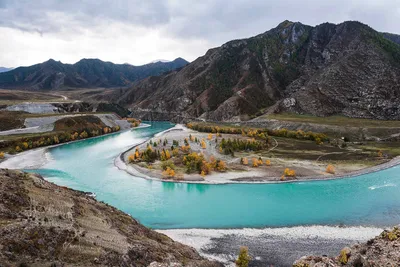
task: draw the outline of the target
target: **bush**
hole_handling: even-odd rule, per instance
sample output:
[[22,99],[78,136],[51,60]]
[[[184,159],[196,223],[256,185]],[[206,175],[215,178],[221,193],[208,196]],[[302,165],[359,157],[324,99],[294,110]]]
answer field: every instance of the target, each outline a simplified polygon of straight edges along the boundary
[[163,161],[161,164],[161,166],[163,170],[167,170],[167,168],[171,168],[169,169],[175,170],[176,168],[176,167],[173,163],[172,161],[168,160],[167,161]]
[[163,176],[170,177],[170,178],[175,177],[175,171],[169,167],[167,167],[167,169],[162,172]]
[[0,152],[0,159],[4,159],[5,155],[5,153],[4,152]]
[[326,172],[330,174],[335,174],[335,169],[333,165],[329,164],[326,169]]
[[251,259],[251,258],[248,254],[248,248],[246,247],[241,247],[240,250],[238,258],[235,262],[236,266],[239,267],[248,267],[249,263]]
[[296,173],[295,171],[288,168],[287,167],[284,171],[284,177],[296,177]]

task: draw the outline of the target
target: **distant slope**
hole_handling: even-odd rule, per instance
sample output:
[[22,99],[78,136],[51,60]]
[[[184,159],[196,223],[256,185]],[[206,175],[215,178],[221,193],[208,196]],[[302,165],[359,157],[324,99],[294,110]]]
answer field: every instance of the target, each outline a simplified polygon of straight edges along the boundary
[[173,61],[164,63],[160,62],[152,63],[141,66],[134,66],[127,64],[114,64],[110,62],[104,62],[98,59],[83,59],[74,64],[64,64],[51,59],[43,63],[27,67],[20,67],[5,73],[0,73],[0,88],[10,88],[37,90],[49,90],[67,88],[94,88],[103,87],[107,88],[114,87],[122,87],[130,85],[134,82],[153,75],[159,75],[166,72],[180,68],[189,63],[182,58],[178,58]]
[[384,35],[359,22],[349,21],[337,25],[326,23],[313,27],[297,22],[285,21],[275,28],[252,38],[228,42],[220,47],[211,49],[203,56],[178,71],[161,76],[147,78],[134,85],[122,95],[115,95],[115,101],[135,109],[145,109],[167,114],[177,114],[181,116],[206,118],[212,120],[244,120],[268,112],[292,112],[326,116],[337,114],[353,117],[384,119],[400,119],[400,45],[387,39],[389,35]]
[[12,70],[12,68],[10,68],[0,67],[0,73],[5,72]]
[[400,35],[388,33],[383,33],[383,36],[387,39],[392,41],[400,45]]
[[0,261],[3,266],[73,266],[77,267],[102,266],[127,266],[148,267],[153,261],[165,264],[151,266],[162,266],[221,267],[222,264],[205,260],[192,248],[173,241],[168,237],[145,227],[130,216],[104,203],[98,201],[84,193],[53,184],[36,175],[15,171],[0,169]]

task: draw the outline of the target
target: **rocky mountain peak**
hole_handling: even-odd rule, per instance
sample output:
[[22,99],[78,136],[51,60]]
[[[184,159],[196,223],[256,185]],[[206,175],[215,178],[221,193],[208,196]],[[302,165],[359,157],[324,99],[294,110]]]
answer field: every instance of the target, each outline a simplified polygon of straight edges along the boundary
[[292,112],[326,116],[337,114],[346,116],[381,119],[400,119],[400,109],[397,104],[400,99],[400,85],[396,77],[400,77],[400,59],[400,46],[366,25],[356,21],[349,21],[339,24],[325,23],[312,27],[298,22],[284,21],[275,28],[251,38],[231,41],[217,48],[210,49],[207,53],[176,73],[145,80],[135,85],[122,96],[118,96],[117,101],[132,108],[138,108],[163,112],[177,112],[187,117],[199,117],[214,120],[240,120],[247,119],[260,115],[264,112]]

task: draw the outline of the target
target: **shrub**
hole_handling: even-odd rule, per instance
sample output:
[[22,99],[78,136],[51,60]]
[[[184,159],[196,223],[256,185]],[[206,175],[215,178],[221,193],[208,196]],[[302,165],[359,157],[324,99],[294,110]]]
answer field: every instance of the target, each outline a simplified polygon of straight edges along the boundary
[[176,148],[173,148],[172,150],[172,154],[174,157],[178,156],[179,152],[180,151]]
[[198,172],[196,173],[201,173],[202,169],[201,168],[204,160],[204,156],[203,154],[199,154],[195,152],[193,152],[183,157],[183,163],[186,167],[186,172],[189,173]]
[[248,159],[246,158],[242,158],[241,160],[241,164],[246,165],[248,165]]
[[216,170],[220,172],[225,172],[227,170],[226,163],[224,161],[220,160],[219,159],[216,163]]
[[212,168],[211,164],[204,160],[203,159],[200,169],[201,169],[201,173],[204,173],[206,175],[210,174],[212,169]]
[[151,163],[149,162],[154,162],[158,157],[158,155],[156,151],[152,149],[153,148],[149,145],[145,151],[141,154],[141,159],[146,162]]
[[167,170],[167,168],[169,168],[173,170],[177,169],[176,168],[176,167],[173,163],[172,161],[168,160],[163,162],[162,161],[161,166],[163,170]]
[[339,259],[340,263],[345,264],[347,264],[350,252],[350,249],[346,247],[347,248],[343,248],[340,253]]
[[271,165],[271,161],[270,160],[266,160],[265,163],[266,166],[270,166]]
[[203,138],[200,143],[201,147],[204,149],[206,149],[207,146],[205,141],[204,140]]
[[236,266],[239,267],[248,267],[249,263],[249,262],[251,259],[251,258],[248,254],[248,248],[246,247],[241,247],[240,250],[238,258],[235,262]]
[[27,142],[23,142],[22,145],[22,146],[24,150],[28,149],[29,146]]
[[284,176],[287,177],[295,177],[296,175],[295,171],[288,168],[287,167],[284,171]]
[[326,172],[330,174],[335,174],[335,169],[333,165],[329,164],[326,169]]
[[0,152],[0,159],[4,159],[5,155],[5,153],[4,152]]
[[177,147],[178,145],[179,147],[179,141],[175,140],[173,140],[173,146]]
[[209,136],[207,138],[208,140],[212,140],[213,135],[211,133],[207,135]]
[[135,155],[133,154],[131,155],[129,155],[128,158],[128,162],[131,163],[135,161]]
[[162,172],[163,176],[170,177],[170,178],[175,177],[175,171],[169,167],[167,167],[166,170],[165,170]]
[[258,167],[259,165],[259,160],[257,158],[253,158],[252,161],[252,166],[254,167]]

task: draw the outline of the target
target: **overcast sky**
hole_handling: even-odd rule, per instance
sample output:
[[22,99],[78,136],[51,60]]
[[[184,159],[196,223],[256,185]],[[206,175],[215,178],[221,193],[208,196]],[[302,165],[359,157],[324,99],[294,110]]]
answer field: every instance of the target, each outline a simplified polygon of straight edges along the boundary
[[348,20],[357,20],[363,22],[380,31],[400,33],[400,0],[219,0],[37,0],[0,0],[0,66],[13,67],[38,63],[52,58],[67,63],[74,63],[82,58],[96,58],[117,63],[144,64],[157,59],[166,59],[171,60],[177,57],[182,57],[191,61],[204,54],[209,48],[221,45],[229,40],[253,36],[274,27],[284,20],[298,21],[310,25],[316,25],[325,22],[339,23]]

